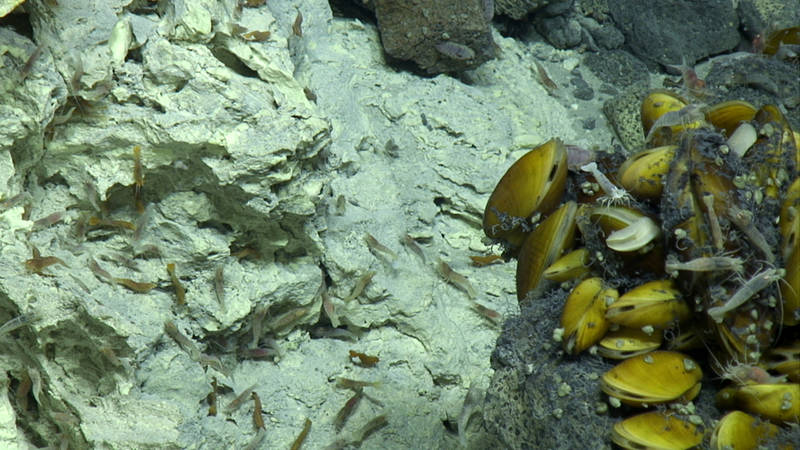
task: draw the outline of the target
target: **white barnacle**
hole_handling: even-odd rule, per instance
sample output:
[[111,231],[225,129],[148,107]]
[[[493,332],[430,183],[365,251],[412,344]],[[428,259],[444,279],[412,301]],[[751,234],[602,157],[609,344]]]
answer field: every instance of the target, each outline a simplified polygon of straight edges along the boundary
[[782,396],[781,410],[783,411],[787,411],[791,409],[792,407],[791,393],[787,392]]
[[553,334],[552,336],[554,341],[558,342],[562,342],[564,333],[565,332],[564,328],[556,328],[553,330]]
[[689,415],[688,418],[689,422],[693,424],[699,426],[704,424],[703,420],[701,416],[697,415]]
[[693,370],[697,367],[693,360],[686,358],[684,358],[683,362],[685,370],[688,372]]
[[641,328],[641,330],[646,334],[649,336],[651,336],[654,332],[655,331],[653,326],[651,325],[647,325]]

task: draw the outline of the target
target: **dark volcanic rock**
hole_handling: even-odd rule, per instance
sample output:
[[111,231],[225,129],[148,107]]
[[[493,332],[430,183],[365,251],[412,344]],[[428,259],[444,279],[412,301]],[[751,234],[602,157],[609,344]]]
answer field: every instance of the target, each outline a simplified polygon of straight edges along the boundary
[[626,45],[630,51],[646,62],[662,64],[680,64],[684,57],[688,64],[694,64],[697,60],[734,49],[741,40],[738,31],[739,19],[729,0],[711,0],[700,2],[681,0],[664,0],[656,2],[648,2],[647,7],[642,7],[640,2],[628,0],[608,0],[609,9],[613,19],[626,37]]
[[404,2],[389,0],[376,0],[374,4],[384,50],[391,58],[414,61],[425,71],[432,74],[447,72],[455,72],[476,67],[494,56],[494,48],[489,23],[493,14],[491,1],[477,0],[419,0]]

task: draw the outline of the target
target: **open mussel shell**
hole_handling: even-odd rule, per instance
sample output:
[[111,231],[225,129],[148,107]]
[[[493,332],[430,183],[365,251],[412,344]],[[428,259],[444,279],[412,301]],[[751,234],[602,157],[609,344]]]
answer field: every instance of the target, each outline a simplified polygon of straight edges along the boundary
[[553,139],[527,153],[512,165],[498,183],[488,201],[484,213],[483,228],[486,235],[493,239],[503,239],[515,247],[521,244],[529,230],[524,229],[530,222],[531,217],[538,213],[544,215],[553,210],[561,200],[565,188],[567,168],[567,154],[564,144],[558,139]]
[[673,414],[660,411],[653,411],[636,415],[616,423],[612,430],[612,441],[623,448],[630,449],[687,449],[695,447],[701,444],[703,439],[703,432],[695,425]]
[[563,252],[573,246],[575,233],[575,217],[577,209],[577,205],[573,200],[561,206],[537,226],[524,241],[519,253],[516,275],[516,284],[518,300],[523,301],[529,292],[537,287],[545,269],[560,257]]
[[620,206],[611,206],[607,207],[596,207],[591,209],[589,216],[591,223],[600,226],[606,236],[606,243],[608,247],[617,252],[631,252],[650,249],[649,245],[660,236],[660,228],[655,221],[638,210]]
[[607,394],[618,399],[623,403],[634,406],[639,406],[665,403],[675,401],[687,402],[693,399],[699,392],[702,372],[696,362],[687,356],[677,352],[669,351],[656,351],[626,359],[603,375],[601,379],[601,388]]
[[610,322],[633,328],[640,328],[649,326],[655,329],[661,329],[673,323],[684,321],[690,317],[690,309],[671,279],[647,282],[625,293],[615,302],[609,306],[606,312],[606,317]]
[[713,449],[754,449],[765,443],[770,438],[775,436],[778,432],[778,427],[741,411],[732,411],[727,414],[718,422],[711,435],[710,446]]
[[660,237],[661,231],[659,224],[648,216],[644,216],[637,219],[627,226],[608,235],[606,239],[606,245],[611,249],[615,251],[624,253],[638,251],[649,251],[652,247],[650,244]]
[[669,171],[669,167],[677,148],[676,144],[647,149],[631,156],[623,163],[618,172],[618,179],[623,187],[638,198],[659,198],[663,190],[664,179]]
[[800,423],[800,384],[794,383],[777,383],[773,384],[749,384],[725,388],[719,391],[716,398],[719,407],[728,408],[733,407],[762,417],[777,423]]
[[716,127],[725,131],[727,136],[731,136],[735,129],[743,122],[747,122],[751,120],[755,117],[757,109],[749,102],[738,100],[733,100],[716,104],[710,107],[705,111],[706,121]]
[[647,135],[652,127],[659,118],[665,114],[672,111],[679,111],[689,104],[688,102],[673,92],[665,90],[655,90],[646,96],[642,103],[640,114],[645,135]]
[[589,251],[585,248],[580,248],[569,252],[558,259],[545,270],[543,275],[546,279],[560,283],[570,280],[581,278],[589,272]]
[[624,359],[644,354],[659,348],[662,342],[662,333],[646,333],[639,329],[623,327],[615,331],[607,333],[597,344],[598,353],[602,356],[611,359]]
[[606,306],[618,298],[617,290],[606,287],[601,277],[593,277],[583,281],[574,288],[568,297],[562,311],[561,326],[564,330],[563,340],[565,351],[571,354],[576,354],[592,346],[604,336],[610,325],[605,318]]

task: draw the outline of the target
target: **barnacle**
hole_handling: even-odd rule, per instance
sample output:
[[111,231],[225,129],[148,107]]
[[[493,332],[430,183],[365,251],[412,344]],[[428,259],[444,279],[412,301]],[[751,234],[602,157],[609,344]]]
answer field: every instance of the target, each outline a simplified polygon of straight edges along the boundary
[[[583,172],[566,173],[563,146],[556,138],[526,154],[508,170],[489,199],[484,218],[484,232],[491,238],[504,241],[518,257],[516,286],[519,302],[529,302],[552,281],[572,284],[562,312],[561,337],[567,353],[578,353],[595,345],[602,356],[623,361],[601,377],[601,387],[615,402],[637,407],[692,400],[701,390],[702,365],[725,372],[724,367],[749,367],[764,374],[766,381],[751,379],[720,390],[716,400],[719,408],[746,411],[726,418],[715,430],[714,440],[735,447],[749,443],[732,431],[733,421],[757,423],[756,415],[779,426],[800,421],[800,388],[797,384],[800,348],[795,327],[800,323],[800,269],[800,238],[800,190],[798,137],[776,106],[768,105],[758,108],[744,101],[730,101],[714,105],[692,105],[671,91],[657,90],[642,102],[641,118],[649,147],[616,164],[612,155],[597,154],[596,162],[583,165]],[[621,446],[647,446],[679,441],[690,447],[701,444],[703,434],[692,420],[658,410],[630,418],[615,425],[611,438]],[[584,192],[587,179],[599,183],[605,196]],[[773,436],[778,428],[764,425],[759,430],[763,437]],[[698,350],[695,360],[680,352]],[[789,376],[773,376],[767,370]]]

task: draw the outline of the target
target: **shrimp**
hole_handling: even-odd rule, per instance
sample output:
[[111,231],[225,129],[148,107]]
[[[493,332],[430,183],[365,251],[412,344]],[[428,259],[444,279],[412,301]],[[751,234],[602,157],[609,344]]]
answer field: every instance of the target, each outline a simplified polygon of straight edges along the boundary
[[769,268],[756,274],[749,280],[744,283],[723,305],[710,308],[706,312],[716,323],[721,323],[725,314],[737,308],[746,302],[752,297],[767,287],[772,283],[781,279],[785,274],[785,270],[781,269]]
[[681,75],[684,88],[690,93],[694,95],[703,95],[706,86],[706,82],[698,76],[694,68],[686,63],[685,56],[682,56],[682,62],[678,65],[667,65],[667,67],[677,72]]

